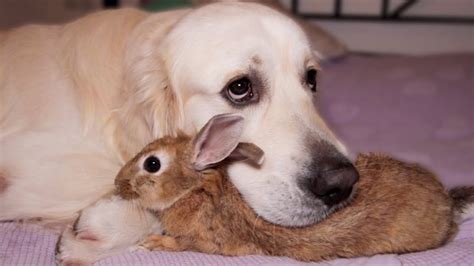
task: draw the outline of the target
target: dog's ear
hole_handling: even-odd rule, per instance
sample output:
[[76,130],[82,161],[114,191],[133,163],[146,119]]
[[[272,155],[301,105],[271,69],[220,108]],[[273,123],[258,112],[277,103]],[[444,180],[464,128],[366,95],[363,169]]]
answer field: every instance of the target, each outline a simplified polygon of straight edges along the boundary
[[[133,59],[129,67],[130,71],[125,74],[129,76],[129,87],[133,86],[131,95],[136,105],[142,109],[142,115],[149,128],[152,129],[153,138],[157,138],[166,135],[176,136],[178,129],[182,128],[184,117],[181,98],[178,90],[171,85],[168,70],[165,64],[165,60],[162,49],[156,41],[146,40],[140,48],[142,52]],[[162,42],[162,37],[156,36],[155,38]]]
[[123,63],[123,88],[120,96],[125,101],[120,103],[120,107],[113,114],[116,119],[111,119],[115,143],[119,149],[122,159],[126,161],[134,154],[138,152],[137,148],[141,148],[154,139],[167,135],[176,136],[179,129],[183,128],[184,118],[181,97],[178,91],[172,87],[169,81],[169,74],[165,64],[166,57],[164,57],[161,45],[169,32],[175,24],[185,13],[174,14],[155,16],[151,16],[135,28],[130,37],[125,50],[126,54]]
[[243,131],[244,123],[243,115],[235,114],[222,114],[215,116],[209,120],[196,136],[193,141],[193,147],[192,164],[196,170],[203,170],[224,160],[234,151],[238,144]]
[[227,159],[233,161],[249,160],[251,162],[256,165],[260,165],[263,163],[264,159],[264,154],[263,150],[259,148],[259,147],[252,143],[240,142],[237,146],[228,157]]

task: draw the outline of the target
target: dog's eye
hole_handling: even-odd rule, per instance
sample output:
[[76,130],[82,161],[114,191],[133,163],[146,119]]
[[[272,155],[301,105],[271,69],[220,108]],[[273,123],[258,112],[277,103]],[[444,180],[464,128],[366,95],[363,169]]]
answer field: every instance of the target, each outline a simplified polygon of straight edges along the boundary
[[155,173],[159,171],[161,167],[161,165],[160,161],[157,157],[153,156],[149,156],[144,162],[143,165],[143,167],[147,172],[151,173]]
[[236,103],[244,103],[248,101],[253,98],[254,95],[251,82],[247,77],[243,77],[230,83],[227,87],[226,91],[229,99]]
[[318,88],[317,79],[317,72],[315,69],[311,69],[307,71],[306,76],[306,83],[309,88],[312,92],[316,92]]

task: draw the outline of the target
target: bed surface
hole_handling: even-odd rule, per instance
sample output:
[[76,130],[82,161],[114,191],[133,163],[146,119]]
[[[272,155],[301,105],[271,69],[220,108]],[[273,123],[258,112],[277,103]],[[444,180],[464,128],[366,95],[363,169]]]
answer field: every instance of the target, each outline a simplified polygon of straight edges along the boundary
[[360,152],[385,152],[404,160],[418,162],[434,171],[448,187],[465,184],[474,185],[474,54],[453,54],[419,57],[389,56],[350,56],[340,61],[323,65],[320,106],[321,112],[337,135],[347,144],[353,154]]
[[[347,57],[324,65],[324,74],[322,74],[319,108],[337,134],[347,145],[353,153],[374,151],[388,153],[403,160],[419,162],[437,173],[445,185],[449,187],[460,185],[474,185],[474,54],[455,54],[420,57],[351,55]],[[0,265],[54,265],[54,248],[58,236],[52,231],[46,230],[34,225],[23,225],[11,223],[0,223]],[[402,255],[378,255],[370,258],[342,259],[321,263],[323,265],[442,265],[450,264],[465,265],[474,264],[474,216],[461,225],[459,234],[453,241],[438,249]],[[305,265],[287,258],[255,256],[236,257],[232,258],[188,252],[175,253],[163,252],[147,252],[139,250],[120,254],[97,262],[96,265],[245,265],[253,264],[266,265]]]

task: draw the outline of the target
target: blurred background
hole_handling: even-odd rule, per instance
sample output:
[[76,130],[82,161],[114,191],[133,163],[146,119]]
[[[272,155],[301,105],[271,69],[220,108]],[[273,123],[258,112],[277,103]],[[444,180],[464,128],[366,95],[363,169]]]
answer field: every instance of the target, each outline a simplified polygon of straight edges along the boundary
[[[332,0],[266,0],[257,2],[272,3],[291,11],[293,2],[297,2],[297,10],[292,10],[301,15],[317,13],[321,15],[319,19],[311,19],[307,21],[321,27],[352,51],[412,54],[428,54],[444,52],[457,52],[474,51],[474,29],[473,25],[474,7],[474,0],[422,0],[418,1],[396,0],[348,0],[344,1]],[[88,13],[106,8],[123,7],[136,7],[151,11],[156,11],[179,7],[187,7],[212,1],[210,0],[0,0],[0,30],[28,23],[60,23],[72,20]],[[428,18],[428,22],[398,21],[391,19],[380,20],[372,19],[376,17],[382,17],[381,11],[386,7],[388,16],[405,4],[413,2],[411,6],[402,12],[400,17],[421,17]],[[458,22],[436,22],[436,18],[461,18]],[[334,19],[336,5],[340,5],[339,19]],[[462,22],[462,18],[469,18],[470,21]]]

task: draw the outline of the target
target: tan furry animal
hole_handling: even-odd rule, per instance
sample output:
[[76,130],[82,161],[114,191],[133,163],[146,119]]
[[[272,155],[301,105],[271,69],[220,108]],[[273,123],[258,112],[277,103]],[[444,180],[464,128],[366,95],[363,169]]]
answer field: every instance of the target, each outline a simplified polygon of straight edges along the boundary
[[[212,118],[194,139],[183,135],[177,138],[166,137],[151,143],[122,169],[116,179],[118,193],[124,198],[136,201],[144,207],[155,212],[160,218],[165,235],[151,235],[142,244],[146,249],[176,251],[188,250],[233,256],[252,254],[286,256],[305,261],[316,261],[338,257],[368,256],[381,253],[399,253],[419,251],[438,247],[450,239],[456,231],[455,214],[467,204],[458,207],[434,175],[417,165],[405,163],[382,155],[360,155],[356,162],[360,177],[353,200],[348,206],[332,214],[321,222],[311,226],[290,228],[276,225],[259,218],[243,200],[239,193],[226,176],[226,164],[235,159],[250,159],[256,165],[262,162],[263,152],[252,144],[238,144],[243,117],[235,115],[222,115]],[[474,192],[473,188],[467,188],[455,201],[460,202]],[[211,167],[222,161],[215,169]]]

